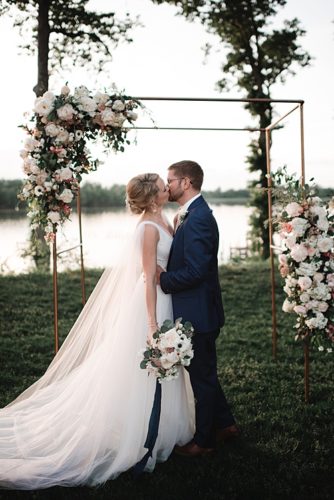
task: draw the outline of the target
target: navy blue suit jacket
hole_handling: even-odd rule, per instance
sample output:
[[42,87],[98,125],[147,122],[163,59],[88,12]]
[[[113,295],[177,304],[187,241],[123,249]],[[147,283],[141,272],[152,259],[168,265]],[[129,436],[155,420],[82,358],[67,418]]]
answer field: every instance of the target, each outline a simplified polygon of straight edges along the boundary
[[191,322],[196,332],[212,332],[218,330],[224,323],[224,314],[218,275],[218,265],[217,258],[219,239],[219,234],[217,224],[208,205],[201,195],[189,205],[187,216],[177,230],[172,244],[167,268],[167,272],[161,273],[160,282],[162,290],[167,294],[172,294],[174,320],[180,317]]

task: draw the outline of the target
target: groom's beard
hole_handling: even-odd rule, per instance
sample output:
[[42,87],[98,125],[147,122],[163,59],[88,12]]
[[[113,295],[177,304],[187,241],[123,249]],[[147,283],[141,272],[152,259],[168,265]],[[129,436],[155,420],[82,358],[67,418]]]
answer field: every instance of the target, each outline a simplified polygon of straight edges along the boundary
[[183,196],[184,192],[183,190],[179,189],[180,190],[176,190],[173,194],[170,190],[169,195],[169,201],[172,202],[178,202],[179,199]]

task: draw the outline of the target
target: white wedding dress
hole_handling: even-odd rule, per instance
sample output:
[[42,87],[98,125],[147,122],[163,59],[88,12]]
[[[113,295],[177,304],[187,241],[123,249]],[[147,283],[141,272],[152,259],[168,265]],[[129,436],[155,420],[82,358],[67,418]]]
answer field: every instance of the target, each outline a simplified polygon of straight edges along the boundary
[[[145,455],[144,445],[155,392],[156,379],[139,367],[140,360],[139,351],[145,347],[148,328],[145,298],[145,287],[141,265],[142,241],[145,225],[152,222],[142,221],[138,225],[116,269],[105,271],[58,353],[43,376],[9,405],[0,411],[0,487],[16,489],[39,489],[53,486],[98,485],[131,468]],[[153,471],[156,462],[167,460],[175,444],[184,444],[192,438],[194,431],[194,400],[187,372],[181,367],[178,379],[162,383],[162,401],[159,431],[152,458],[148,461],[145,471]],[[159,323],[173,318],[170,296],[164,294],[158,285],[157,290],[157,318]],[[159,229],[158,262],[162,267],[166,267],[172,238],[161,226],[153,223]]]

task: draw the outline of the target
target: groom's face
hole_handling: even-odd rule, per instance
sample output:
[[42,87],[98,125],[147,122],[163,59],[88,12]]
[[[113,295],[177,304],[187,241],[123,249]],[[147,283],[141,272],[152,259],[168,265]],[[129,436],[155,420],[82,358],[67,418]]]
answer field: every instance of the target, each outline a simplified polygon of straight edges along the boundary
[[183,195],[184,194],[183,183],[183,178],[178,176],[176,172],[173,170],[168,170],[167,178],[167,182],[169,189],[169,201],[173,201],[177,202]]

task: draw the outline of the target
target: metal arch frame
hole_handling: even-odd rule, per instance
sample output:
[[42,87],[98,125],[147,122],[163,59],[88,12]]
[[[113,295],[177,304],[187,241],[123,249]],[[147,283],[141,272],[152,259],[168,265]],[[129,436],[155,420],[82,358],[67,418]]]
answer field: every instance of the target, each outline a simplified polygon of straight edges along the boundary
[[[276,313],[275,274],[273,240],[271,177],[270,178],[271,168],[270,149],[271,133],[282,121],[295,111],[299,110],[300,122],[300,144],[301,166],[301,184],[305,185],[305,159],[304,136],[304,117],[303,112],[304,100],[296,99],[242,98],[244,99],[230,98],[174,97],[149,97],[136,97],[135,99],[139,101],[192,102],[215,102],[248,103],[293,104],[295,106],[268,126],[264,128],[224,128],[202,127],[161,127],[157,126],[147,127],[132,127],[128,130],[156,130],[221,131],[264,132],[266,141],[266,158],[268,193],[268,207],[270,254],[271,294],[272,316],[272,356],[275,361],[277,358],[277,324]],[[54,308],[54,326],[55,352],[57,352],[59,346],[58,331],[58,295],[57,272],[57,242],[55,237],[53,244],[53,286]],[[82,300],[83,306],[86,302],[85,279],[85,272],[83,256],[82,223],[81,214],[80,191],[79,189],[77,200],[77,207],[79,223],[79,245],[70,249],[80,247],[81,278]],[[304,346],[304,384],[305,402],[309,402],[309,347],[306,343]],[[60,253],[71,250],[67,249]]]

